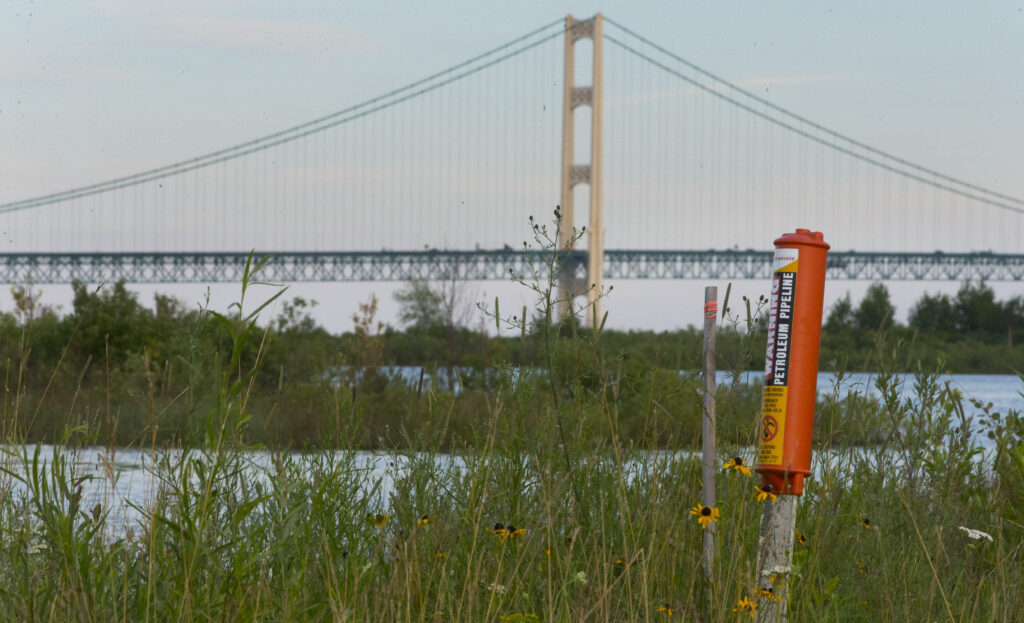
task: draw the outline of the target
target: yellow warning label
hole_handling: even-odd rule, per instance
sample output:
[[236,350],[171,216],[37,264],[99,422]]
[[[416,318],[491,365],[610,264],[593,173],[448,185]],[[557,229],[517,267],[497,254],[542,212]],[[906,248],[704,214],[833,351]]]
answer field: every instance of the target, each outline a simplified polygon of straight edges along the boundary
[[788,386],[780,386],[764,385],[762,395],[762,413],[758,465],[781,465],[783,460],[783,450]]
[[780,273],[798,273],[798,259],[789,263],[776,268],[775,272]]

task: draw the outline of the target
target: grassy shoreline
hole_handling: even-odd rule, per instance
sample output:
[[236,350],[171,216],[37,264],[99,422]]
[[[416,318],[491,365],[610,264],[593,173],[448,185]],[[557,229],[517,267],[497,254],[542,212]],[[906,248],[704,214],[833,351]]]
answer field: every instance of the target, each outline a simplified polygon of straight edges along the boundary
[[[280,296],[261,315],[274,317],[249,326],[236,354],[232,335],[219,315],[158,294],[154,311],[143,307],[122,283],[94,291],[75,283],[74,308],[62,316],[42,304],[29,288],[17,290],[15,311],[0,313],[0,364],[5,382],[2,436],[57,443],[67,427],[84,426],[98,443],[125,446],[202,444],[205,418],[217,405],[221,371],[234,358],[236,367],[252,371],[245,442],[279,448],[338,448],[338,430],[358,428],[346,442],[363,449],[396,448],[436,427],[441,412],[445,425],[433,441],[450,451],[468,443],[490,401],[514,399],[517,369],[549,374],[562,396],[545,387],[537,391],[532,418],[537,425],[557,402],[609,392],[603,400],[614,403],[616,425],[625,433],[642,431],[654,410],[669,411],[687,431],[698,421],[700,385],[696,375],[678,371],[700,369],[702,337],[695,328],[666,333],[597,331],[582,327],[577,317],[555,324],[542,299],[530,318],[497,318],[504,338],[457,326],[434,314],[400,332],[379,323],[374,299],[362,305],[349,333],[331,336],[310,319],[311,302]],[[954,331],[930,315],[933,330],[923,332],[890,323],[884,298],[832,310],[824,328],[820,360],[823,371],[874,370],[883,374],[929,370],[1013,373],[1024,368],[1024,344],[1013,344],[1013,332]],[[718,333],[718,370],[751,370],[763,366],[763,301],[734,301]],[[723,388],[718,395],[724,439],[734,443],[744,438],[749,414],[758,408],[758,390]],[[965,309],[1014,307],[985,299],[988,289],[964,285]],[[696,445],[694,436],[660,430],[644,441],[658,447]],[[840,420],[839,433],[850,442],[871,443],[874,425],[850,427]],[[423,380],[458,373],[461,391],[457,396]],[[604,416],[594,415],[591,431],[596,443],[609,443],[610,430]],[[425,373],[420,379],[403,379],[387,372],[397,366],[419,366]],[[536,293],[551,296],[546,284],[531,284]],[[525,384],[544,385],[542,378],[522,379]],[[421,283],[419,295],[437,295]]]
[[[500,621],[751,620],[732,610],[743,597],[759,603],[753,568],[761,503],[754,498],[756,479],[728,469],[719,475],[716,566],[709,598],[700,569],[702,528],[687,510],[700,500],[700,459],[647,450],[616,435],[608,444],[596,444],[583,428],[570,430],[563,446],[553,423],[539,431],[521,413],[528,400],[492,402],[476,443],[466,447],[459,465],[440,460],[430,439],[410,439],[417,451],[386,451],[393,487],[386,497],[350,451],[296,455],[271,451],[262,467],[254,468],[245,456],[250,448],[235,438],[243,412],[229,410],[212,430],[219,446],[171,452],[156,449],[152,469],[161,486],[136,529],[118,540],[106,536],[111,509],[83,505],[80,476],[60,445],[44,470],[30,452],[7,457],[21,462],[22,493],[15,492],[11,469],[0,482],[0,571],[0,619],[48,621],[237,620],[266,621]],[[796,529],[805,537],[794,552],[796,573],[791,580],[790,619],[810,621],[944,620],[967,621],[1014,620],[1024,604],[1024,454],[1019,431],[999,437],[1002,454],[990,470],[979,470],[970,460],[978,441],[958,429],[956,402],[896,404],[893,417],[910,419],[886,449],[859,452],[823,442],[835,458],[809,484],[801,502]],[[565,403],[561,415],[576,422],[584,417],[575,403]],[[493,533],[496,522],[526,530],[513,537]],[[724,446],[720,461],[741,453],[751,463],[750,451]],[[647,426],[655,430],[671,423],[655,414]],[[959,526],[983,531],[993,539],[973,538]]]

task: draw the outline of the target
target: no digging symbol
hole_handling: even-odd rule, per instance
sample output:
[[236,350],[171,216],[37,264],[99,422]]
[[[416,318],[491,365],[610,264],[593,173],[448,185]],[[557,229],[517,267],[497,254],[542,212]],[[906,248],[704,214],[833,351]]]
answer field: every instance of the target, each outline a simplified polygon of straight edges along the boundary
[[771,442],[777,435],[779,428],[777,420],[772,415],[764,415],[762,423],[762,442]]

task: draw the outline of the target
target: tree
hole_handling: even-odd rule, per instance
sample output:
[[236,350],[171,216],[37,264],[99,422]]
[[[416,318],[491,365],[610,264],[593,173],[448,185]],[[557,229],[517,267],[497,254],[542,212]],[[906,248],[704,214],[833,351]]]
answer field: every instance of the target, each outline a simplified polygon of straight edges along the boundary
[[888,289],[880,282],[875,282],[870,286],[853,315],[854,325],[858,328],[866,330],[881,330],[891,325],[896,310],[891,303]]
[[1016,333],[1024,332],[1024,296],[1018,296],[1003,303],[1003,315],[1006,332],[1007,347],[1013,348],[1014,343],[1014,337]]
[[73,327],[77,325],[82,353],[100,361],[104,360],[108,353],[114,361],[123,359],[126,354],[141,352],[150,343],[153,336],[153,314],[138,302],[136,294],[128,291],[122,278],[111,288],[100,288],[90,291],[87,285],[77,280],[73,282],[73,313],[67,319]]
[[400,306],[399,313],[399,320],[407,328],[425,329],[445,325],[445,300],[441,291],[432,287],[426,280],[413,280],[394,294],[394,298]]
[[852,326],[854,319],[852,302],[848,291],[845,296],[834,304],[828,316],[824,327],[827,333],[837,333]]
[[353,337],[351,345],[351,362],[344,372],[345,379],[350,387],[359,386],[372,392],[383,391],[386,381],[380,373],[383,357],[383,347],[381,336],[385,324],[377,320],[378,302],[375,294],[371,294],[369,302],[359,304],[357,313],[352,316],[354,327]]
[[915,304],[911,310],[908,318],[909,326],[920,332],[955,332],[957,327],[957,318],[951,298],[945,294],[930,295],[926,293]]
[[994,291],[981,280],[976,286],[969,281],[965,281],[957,293],[954,302],[957,321],[957,329],[964,332],[979,333],[986,333],[996,336],[1002,335],[1004,328],[1004,312],[999,304],[995,299]]
[[308,301],[301,297],[294,297],[292,301],[285,300],[282,304],[282,309],[275,321],[275,328],[280,333],[292,333],[307,334],[317,330],[317,325],[311,314],[311,310],[319,304],[316,300]]

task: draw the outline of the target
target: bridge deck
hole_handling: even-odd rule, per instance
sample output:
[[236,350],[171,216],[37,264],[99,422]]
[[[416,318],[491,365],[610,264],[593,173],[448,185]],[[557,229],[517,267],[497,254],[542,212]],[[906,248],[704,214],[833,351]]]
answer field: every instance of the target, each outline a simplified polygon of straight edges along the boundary
[[[283,282],[406,281],[416,279],[506,280],[511,274],[529,274],[532,265],[543,271],[551,257],[540,252],[518,250],[468,251],[424,251],[336,252],[274,252],[261,278]],[[76,279],[88,283],[111,282],[123,279],[131,283],[210,283],[239,281],[248,253],[185,253],[49,253],[0,255],[0,279],[7,283],[69,283]],[[878,280],[951,280],[1024,281],[1024,254],[889,253],[836,252],[829,254],[828,276],[833,279]],[[772,257],[771,251],[668,251],[606,250],[605,279],[757,279],[767,277]],[[575,278],[586,279],[585,251],[571,251],[563,256],[568,269]]]

